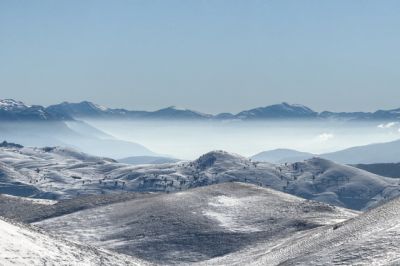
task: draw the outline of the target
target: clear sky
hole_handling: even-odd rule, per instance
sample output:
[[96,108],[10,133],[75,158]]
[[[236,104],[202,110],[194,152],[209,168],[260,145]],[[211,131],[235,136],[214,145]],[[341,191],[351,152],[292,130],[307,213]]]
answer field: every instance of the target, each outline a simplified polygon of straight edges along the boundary
[[106,106],[151,110],[172,105],[213,113],[224,111],[235,112],[241,110],[285,101],[307,105],[318,111],[325,109],[350,111],[400,107],[400,1],[337,0],[333,1],[279,0],[274,1],[244,0],[240,1],[230,0],[125,0],[68,0],[62,1],[0,0],[0,98],[15,98],[26,102],[46,105],[63,101],[90,100]]

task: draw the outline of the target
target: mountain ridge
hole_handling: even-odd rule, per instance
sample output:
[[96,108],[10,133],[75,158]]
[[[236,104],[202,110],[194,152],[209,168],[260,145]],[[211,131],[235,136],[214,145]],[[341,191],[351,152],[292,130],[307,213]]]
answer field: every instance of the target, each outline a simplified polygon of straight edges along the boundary
[[121,108],[109,108],[88,101],[84,101],[77,103],[64,102],[45,107],[38,105],[28,106],[21,102],[10,99],[0,100],[0,120],[37,120],[41,121],[52,120],[70,120],[83,118],[98,119],[148,119],[201,120],[246,120],[297,119],[332,120],[359,121],[380,120],[384,121],[391,120],[400,120],[400,108],[385,110],[378,110],[374,112],[335,112],[327,111],[317,112],[306,106],[298,104],[291,104],[284,102],[276,104],[244,110],[235,114],[224,112],[215,115],[204,113],[189,109],[184,109],[171,106],[154,111],[129,110]]

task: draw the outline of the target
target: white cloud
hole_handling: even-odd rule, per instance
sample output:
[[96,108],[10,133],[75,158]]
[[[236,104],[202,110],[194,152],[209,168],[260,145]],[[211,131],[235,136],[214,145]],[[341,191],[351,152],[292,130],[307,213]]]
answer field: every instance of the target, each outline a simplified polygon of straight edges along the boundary
[[378,125],[378,128],[391,128],[399,124],[398,122],[388,122],[390,123],[382,124]]
[[318,138],[317,136],[318,140],[319,140],[323,142],[327,141],[335,137],[334,136],[334,135],[330,133],[323,133],[319,135],[318,134]]

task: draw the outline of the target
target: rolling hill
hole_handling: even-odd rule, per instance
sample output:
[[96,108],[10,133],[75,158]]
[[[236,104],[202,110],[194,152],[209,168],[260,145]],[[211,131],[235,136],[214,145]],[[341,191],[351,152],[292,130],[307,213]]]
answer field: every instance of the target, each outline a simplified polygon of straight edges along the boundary
[[168,194],[162,194],[151,197],[134,199],[101,207],[93,208],[45,220],[34,224],[52,233],[63,236],[70,240],[109,249],[134,256],[151,262],[164,264],[187,263],[201,261],[246,249],[258,243],[263,243],[286,237],[298,232],[343,221],[358,214],[355,212],[313,201],[309,201],[280,192],[252,185],[240,183],[225,183]]
[[285,192],[302,197],[357,210],[367,209],[380,204],[398,195],[400,186],[398,180],[380,176],[349,166],[337,164],[324,159],[315,158],[302,162],[290,164],[275,164],[254,162],[242,156],[221,151],[210,152],[193,161],[181,162],[169,164],[135,166],[118,163],[111,159],[92,156],[73,150],[59,147],[37,148],[0,148],[0,192],[21,196],[54,199],[74,198],[81,195],[85,195],[130,192],[175,192],[208,185],[229,182],[244,182]]

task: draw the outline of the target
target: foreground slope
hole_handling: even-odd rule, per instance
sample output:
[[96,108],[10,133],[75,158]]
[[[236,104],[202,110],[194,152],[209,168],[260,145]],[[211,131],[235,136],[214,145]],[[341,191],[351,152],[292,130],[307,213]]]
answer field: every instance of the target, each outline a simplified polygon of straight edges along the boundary
[[349,166],[337,164],[327,160],[315,158],[302,162],[290,164],[275,164],[254,162],[244,157],[222,151],[214,151],[206,154],[193,161],[156,165],[143,165],[137,166],[122,164],[110,159],[92,156],[72,150],[63,148],[6,148],[0,148],[0,193],[42,198],[57,199],[72,198],[89,194],[105,194],[113,192],[174,192],[208,185],[235,181],[254,184],[264,187],[268,187],[302,197],[357,210],[371,208],[399,195],[399,183],[397,179],[383,177]]
[[145,263],[132,257],[125,256],[108,251],[100,250],[87,246],[80,245],[65,241],[60,238],[56,238],[36,229],[32,227],[6,221],[0,218],[0,265],[92,265],[145,265]]
[[154,262],[171,264],[178,263],[200,261],[242,250],[257,244],[289,236],[296,232],[311,229],[322,225],[333,224],[355,216],[356,212],[311,201],[307,201],[281,192],[242,183],[225,183],[169,194],[161,194],[155,197],[141,198],[82,211],[46,220],[34,224],[44,229],[72,240],[110,249]]
[[246,252],[233,254],[229,256],[208,261],[204,264],[211,265],[288,265],[400,265],[400,227],[399,223],[400,217],[400,199],[395,199],[390,202],[342,223],[317,228],[306,232],[302,232],[281,240],[273,246],[265,244],[260,245]]

